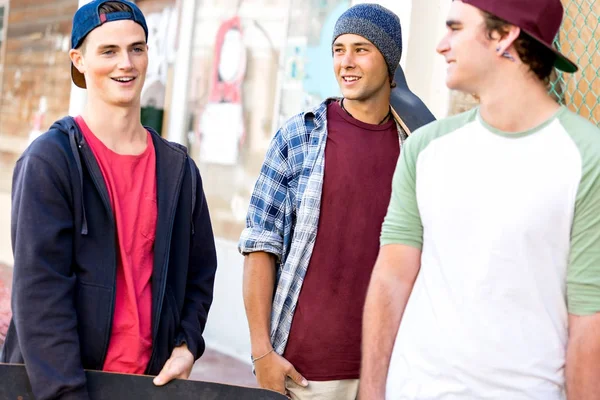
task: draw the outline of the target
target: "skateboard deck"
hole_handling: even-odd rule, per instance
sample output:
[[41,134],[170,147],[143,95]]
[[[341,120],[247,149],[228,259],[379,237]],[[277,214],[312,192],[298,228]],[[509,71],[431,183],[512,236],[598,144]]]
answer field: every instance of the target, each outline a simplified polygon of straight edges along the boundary
[[[192,400],[286,400],[288,397],[272,391],[201,381],[175,380],[162,387],[157,387],[152,383],[153,377],[137,375],[111,373],[96,371],[86,371],[87,384],[90,400]],[[0,364],[0,400],[35,400],[24,365],[16,364]]]
[[435,120],[435,117],[424,103],[409,89],[402,67],[398,66],[394,76],[394,80],[397,86],[391,90],[390,103],[393,110],[401,120],[405,126],[402,127],[409,132],[409,133]]

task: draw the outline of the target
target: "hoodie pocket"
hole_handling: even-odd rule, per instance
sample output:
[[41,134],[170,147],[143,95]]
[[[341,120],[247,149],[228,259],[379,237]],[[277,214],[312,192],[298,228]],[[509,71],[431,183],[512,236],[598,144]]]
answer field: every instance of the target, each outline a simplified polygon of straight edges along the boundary
[[108,344],[110,335],[111,317],[111,306],[113,299],[113,293],[112,289],[98,285],[84,283],[80,282],[77,286],[76,302],[77,316],[77,326],[79,335],[81,356],[84,368],[93,369],[102,369],[101,361],[108,348]]

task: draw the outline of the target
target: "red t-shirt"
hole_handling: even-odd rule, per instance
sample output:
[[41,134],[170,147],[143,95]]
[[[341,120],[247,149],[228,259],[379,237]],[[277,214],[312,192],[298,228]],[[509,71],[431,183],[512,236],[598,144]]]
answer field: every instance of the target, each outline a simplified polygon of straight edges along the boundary
[[315,244],[296,307],[286,348],[284,355],[306,379],[317,381],[355,379],[359,377],[361,354],[361,331],[363,307],[372,270],[378,254],[380,230],[390,200],[392,179],[400,150],[397,129],[393,119],[381,125],[367,124],[353,118],[342,110],[338,102],[333,102],[328,105],[327,116],[328,134],[325,151],[325,162],[320,214]]
[[151,357],[152,341],[151,319],[152,301],[151,279],[153,268],[154,246],[157,216],[156,187],[156,158],[152,138],[148,132],[146,149],[141,155],[123,155],[115,153],[103,144],[91,131],[80,115],[76,120],[87,142],[95,156],[105,181],[116,223],[118,244],[117,257],[116,300],[111,335],[103,370],[122,373],[143,374]]

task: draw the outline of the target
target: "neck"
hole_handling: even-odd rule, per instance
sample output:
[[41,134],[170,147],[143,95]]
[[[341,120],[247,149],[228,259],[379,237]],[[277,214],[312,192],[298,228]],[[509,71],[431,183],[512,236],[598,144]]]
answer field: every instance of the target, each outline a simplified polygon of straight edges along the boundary
[[550,118],[560,107],[548,94],[546,86],[530,72],[525,72],[519,68],[513,76],[506,76],[498,77],[486,85],[485,90],[479,91],[481,117],[490,125],[505,132],[521,132],[534,128]]
[[146,146],[147,140],[147,134],[145,129],[141,123],[140,107],[121,107],[109,105],[88,99],[84,110],[82,116],[90,129],[98,139],[104,143],[108,148],[119,154],[139,154],[143,152]]
[[351,100],[344,97],[343,104],[344,109],[356,119],[362,122],[370,124],[379,124],[387,121],[386,116],[390,113],[389,92],[387,96],[380,96],[366,100]]

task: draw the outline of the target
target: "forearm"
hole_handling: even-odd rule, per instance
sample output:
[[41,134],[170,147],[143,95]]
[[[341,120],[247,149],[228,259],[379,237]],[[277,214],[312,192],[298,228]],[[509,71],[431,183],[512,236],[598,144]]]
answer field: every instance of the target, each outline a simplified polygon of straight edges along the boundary
[[269,351],[272,347],[270,337],[270,319],[272,307],[272,302],[275,284],[276,273],[275,268],[275,257],[269,253],[261,252],[256,252],[246,255],[244,265],[243,294],[245,307],[249,328],[251,341],[252,353],[253,357],[258,357]]
[[570,316],[570,325],[574,325],[574,319],[578,320],[576,329],[570,328],[569,340],[567,349],[566,372],[566,380],[567,396],[568,400],[600,400],[600,319],[598,316],[592,317],[576,317]]
[[374,274],[370,285],[363,315],[362,354],[361,387],[361,399],[383,399],[391,355],[403,312],[409,297],[411,288],[406,285],[396,284]]
[[362,345],[362,355],[359,399],[364,400],[376,400],[385,398],[385,389],[391,356],[401,319],[412,290],[420,265],[420,250],[401,245],[383,246],[374,269],[368,291],[363,314]]

